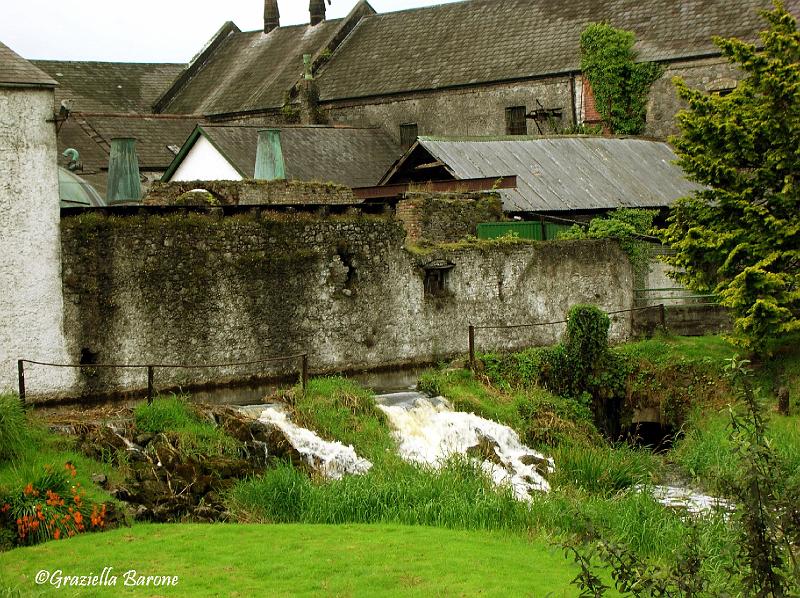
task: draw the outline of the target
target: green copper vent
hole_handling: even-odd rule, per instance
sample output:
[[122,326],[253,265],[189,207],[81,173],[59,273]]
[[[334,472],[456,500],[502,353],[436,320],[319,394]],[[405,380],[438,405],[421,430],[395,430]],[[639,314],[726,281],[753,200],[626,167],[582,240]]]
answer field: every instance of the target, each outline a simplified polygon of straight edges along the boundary
[[111,151],[109,161],[109,171],[107,191],[107,205],[117,205],[125,203],[137,203],[141,201],[142,194],[138,161],[135,146],[136,140],[132,138],[116,138],[111,140]]
[[280,129],[266,129],[259,132],[255,170],[255,179],[260,180],[285,180],[286,176],[285,167],[281,144]]

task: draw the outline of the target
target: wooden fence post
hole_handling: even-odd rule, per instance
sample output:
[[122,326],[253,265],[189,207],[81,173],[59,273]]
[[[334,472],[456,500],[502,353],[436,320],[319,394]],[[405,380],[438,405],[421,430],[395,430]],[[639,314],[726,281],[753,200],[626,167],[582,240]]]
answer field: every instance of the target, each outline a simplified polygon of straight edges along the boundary
[[153,402],[154,396],[154,367],[151,365],[147,365],[147,375],[148,379],[147,384],[148,384],[147,397],[148,403],[150,406]]
[[469,325],[469,366],[471,370],[475,371],[475,329],[474,325]]
[[21,402],[24,406],[26,402],[26,391],[25,387],[24,364],[24,360],[18,360],[18,379],[19,397]]
[[304,353],[302,356],[301,371],[301,387],[304,393],[306,392],[308,383],[308,354]]

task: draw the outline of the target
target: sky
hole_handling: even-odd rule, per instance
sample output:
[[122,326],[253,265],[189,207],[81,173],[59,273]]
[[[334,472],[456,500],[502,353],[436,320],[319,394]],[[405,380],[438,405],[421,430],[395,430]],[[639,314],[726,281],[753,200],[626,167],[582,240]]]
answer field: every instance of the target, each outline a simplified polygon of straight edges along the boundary
[[[0,21],[0,41],[27,59],[85,60],[131,62],[169,62],[186,63],[195,55],[226,21],[234,21],[242,31],[261,29],[263,25],[263,0],[138,0],[131,2],[116,0],[3,0],[3,17]],[[282,25],[308,23],[308,0],[278,0]],[[452,2],[457,0],[369,0],[378,13]],[[344,17],[358,0],[333,0],[327,8],[328,19]]]

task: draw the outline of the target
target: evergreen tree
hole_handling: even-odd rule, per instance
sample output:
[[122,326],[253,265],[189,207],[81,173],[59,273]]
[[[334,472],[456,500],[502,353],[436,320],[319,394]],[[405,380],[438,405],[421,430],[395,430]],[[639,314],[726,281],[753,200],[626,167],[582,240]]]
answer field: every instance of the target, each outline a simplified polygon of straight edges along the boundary
[[800,329],[800,93],[800,36],[795,18],[776,0],[773,10],[762,13],[770,28],[761,34],[762,48],[736,39],[714,38],[723,55],[746,75],[733,92],[723,96],[690,89],[682,80],[676,80],[678,95],[690,105],[677,116],[682,135],[673,139],[680,165],[691,179],[707,188],[676,203],[661,238],[678,252],[667,261],[679,269],[674,277],[696,291],[715,292],[734,315],[736,327],[747,347],[761,353],[769,341]]

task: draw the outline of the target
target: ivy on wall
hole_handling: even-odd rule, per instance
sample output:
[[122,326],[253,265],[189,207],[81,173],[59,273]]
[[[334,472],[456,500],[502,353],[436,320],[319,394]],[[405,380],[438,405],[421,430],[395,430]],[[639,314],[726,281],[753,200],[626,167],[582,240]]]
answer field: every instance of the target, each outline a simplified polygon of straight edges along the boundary
[[635,37],[632,32],[616,29],[606,24],[590,24],[583,31],[580,38],[581,56],[581,70],[592,86],[596,102],[596,108],[613,133],[627,135],[638,135],[644,131],[646,120],[646,109],[649,92],[653,83],[663,75],[663,69],[659,64],[636,62],[637,54],[634,49]]

